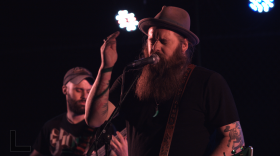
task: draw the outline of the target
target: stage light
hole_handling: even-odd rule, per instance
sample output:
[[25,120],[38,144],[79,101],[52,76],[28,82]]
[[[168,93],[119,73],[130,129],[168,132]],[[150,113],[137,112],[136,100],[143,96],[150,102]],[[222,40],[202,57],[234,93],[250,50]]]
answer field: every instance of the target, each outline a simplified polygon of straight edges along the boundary
[[249,6],[253,11],[258,11],[259,13],[266,12],[267,12],[271,9],[269,8],[273,8],[274,6],[274,0],[248,0],[250,1]]
[[138,21],[137,21],[134,13],[128,13],[128,11],[126,10],[120,10],[119,12],[118,10],[118,14],[115,18],[118,22],[120,28],[126,28],[127,31],[132,31],[136,30],[137,27],[136,26],[138,25]]

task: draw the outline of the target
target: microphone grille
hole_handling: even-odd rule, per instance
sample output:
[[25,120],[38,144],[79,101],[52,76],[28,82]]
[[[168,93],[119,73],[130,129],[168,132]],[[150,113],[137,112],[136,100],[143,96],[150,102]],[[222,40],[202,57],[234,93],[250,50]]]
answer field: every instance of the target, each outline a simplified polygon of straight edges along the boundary
[[153,64],[157,64],[160,60],[160,58],[157,54],[153,53],[151,56],[153,59]]

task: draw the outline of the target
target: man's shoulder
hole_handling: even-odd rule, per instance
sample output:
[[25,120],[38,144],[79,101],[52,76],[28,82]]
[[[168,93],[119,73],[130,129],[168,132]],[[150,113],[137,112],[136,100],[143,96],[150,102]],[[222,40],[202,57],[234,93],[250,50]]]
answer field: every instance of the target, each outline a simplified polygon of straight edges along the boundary
[[202,77],[207,79],[213,75],[214,75],[218,74],[219,75],[218,73],[212,70],[208,69],[204,67],[198,66],[197,65],[193,71],[192,75],[199,77]]
[[66,113],[62,113],[62,114],[56,116],[47,121],[44,125],[44,127],[48,127],[56,125],[59,125],[66,117]]
[[48,122],[55,121],[60,121],[64,118],[66,117],[66,113],[63,113],[54,117],[49,120],[48,121]]
[[198,66],[196,66],[192,73],[191,78],[191,79],[195,79],[193,80],[203,82],[207,82],[211,81],[212,82],[214,80],[220,81],[220,80],[224,81],[224,79],[222,75],[215,71],[208,69],[204,67]]
[[136,69],[130,69],[125,72],[125,74],[126,76],[137,75],[142,72],[142,69],[144,68],[138,68]]
[[218,86],[227,86],[227,83],[225,79],[222,75],[217,72],[208,69],[203,67],[197,66],[193,72],[192,76],[193,76],[192,78],[194,82],[198,82],[204,84],[215,86],[215,89]]

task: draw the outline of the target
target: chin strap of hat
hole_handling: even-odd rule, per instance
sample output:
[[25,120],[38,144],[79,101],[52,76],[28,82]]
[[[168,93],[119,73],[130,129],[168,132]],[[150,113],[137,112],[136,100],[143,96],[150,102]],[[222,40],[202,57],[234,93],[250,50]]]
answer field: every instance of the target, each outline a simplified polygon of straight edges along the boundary
[[189,66],[188,64],[188,68],[181,83],[181,85],[174,97],[173,101],[169,115],[163,139],[160,150],[159,156],[168,156],[171,143],[174,131],[178,113],[179,107],[179,103],[180,101],[186,86],[192,72],[195,67],[195,65],[194,64],[190,64]]

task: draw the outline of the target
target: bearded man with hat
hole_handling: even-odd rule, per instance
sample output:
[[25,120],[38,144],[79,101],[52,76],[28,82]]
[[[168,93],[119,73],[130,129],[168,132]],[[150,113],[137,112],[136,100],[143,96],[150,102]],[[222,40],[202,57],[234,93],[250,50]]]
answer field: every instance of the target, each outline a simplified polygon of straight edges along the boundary
[[[171,6],[164,6],[160,12],[153,18],[145,18],[140,21],[138,26],[141,31],[148,36],[143,52],[146,58],[156,54],[159,58],[159,62],[155,64],[148,64],[141,69],[129,70],[122,75],[114,82],[113,86],[109,89],[109,82],[111,78],[112,68],[117,60],[116,39],[120,32],[116,32],[108,36],[101,48],[101,65],[97,78],[86,102],[86,120],[88,125],[92,127],[99,127],[102,123],[108,119],[120,101],[122,101],[119,115],[125,118],[127,130],[128,150],[130,156],[153,156],[157,155],[164,156],[170,155],[171,156],[185,155],[198,156],[210,155],[221,156],[229,156],[234,149],[235,153],[240,151],[240,147],[245,145],[242,130],[240,124],[237,110],[230,90],[224,78],[219,74],[213,71],[191,64],[194,46],[199,43],[199,39],[194,33],[190,31],[190,18],[188,13],[183,9]],[[113,148],[122,146],[122,141],[116,145],[113,138],[111,142],[112,149]],[[129,90],[131,84],[133,84],[131,90]]]
[[[66,98],[67,112],[57,116],[45,123],[40,132],[33,146],[34,150],[32,152],[30,156],[41,156],[45,155],[60,156],[74,156],[82,156],[86,155],[88,149],[93,142],[94,141],[96,129],[90,127],[86,124],[85,119],[85,103],[93,83],[94,79],[90,71],[85,68],[81,67],[76,67],[69,70],[65,75],[63,81],[62,91]],[[122,146],[126,149],[121,149],[115,148],[116,152],[111,152],[109,156],[126,156],[127,151],[124,150],[127,149],[127,146]],[[105,144],[101,142],[98,146],[99,148]],[[118,151],[125,151],[122,153]]]

